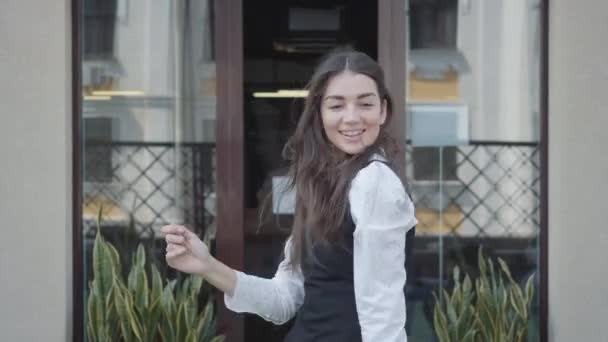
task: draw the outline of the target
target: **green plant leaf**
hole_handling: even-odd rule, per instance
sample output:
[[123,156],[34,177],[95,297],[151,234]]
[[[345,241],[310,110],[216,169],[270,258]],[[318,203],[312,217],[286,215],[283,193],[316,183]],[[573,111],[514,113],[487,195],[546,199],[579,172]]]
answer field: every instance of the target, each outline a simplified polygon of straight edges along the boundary
[[188,342],[197,341],[196,336],[194,331],[188,331],[186,336],[184,340]]
[[144,248],[142,244],[140,243],[137,248],[136,253],[135,262],[135,266],[144,269],[145,267],[146,260],[146,256]]
[[472,309],[470,304],[465,304],[465,307],[459,316],[456,325],[456,334],[458,341],[462,340],[471,329],[474,329],[475,324],[474,320],[474,316],[472,314]]
[[151,298],[149,299],[151,300],[154,298],[160,298],[162,295],[163,287],[162,283],[163,285],[162,279],[160,273],[157,268],[153,263],[151,267],[152,283],[152,290],[150,294]]
[[117,286],[117,290],[115,294],[115,298],[114,302],[119,319],[120,328],[122,333],[122,337],[124,338],[125,342],[133,341],[133,334],[130,327],[128,310],[130,310],[127,300],[125,297],[124,290]]
[[517,324],[517,320],[514,320],[514,319],[510,321],[509,328],[507,334],[507,338],[509,341],[513,341],[516,340],[515,336]]
[[486,276],[487,268],[487,266],[485,262],[485,258],[483,254],[483,248],[481,245],[478,250],[478,264],[481,276],[484,277]]
[[489,341],[490,339],[490,334],[488,334],[488,328],[482,321],[478,312],[478,311],[474,310],[473,312],[475,324],[475,326],[479,328],[478,333],[481,337],[481,341]]
[[493,336],[492,332],[496,330],[496,327],[492,315],[491,311],[488,307],[488,304],[483,300],[478,300],[477,305],[477,311],[480,322],[481,320],[481,325],[482,331],[486,332],[487,336]]
[[153,300],[148,308],[146,320],[147,324],[147,330],[151,332],[155,331],[156,327],[158,324],[162,313],[161,310],[160,297],[156,297],[158,298],[153,298]]
[[176,319],[175,315],[176,313],[176,303],[174,298],[173,293],[171,282],[169,282],[165,287],[162,294],[161,301],[162,310],[167,318],[172,320]]
[[520,329],[518,333],[517,332],[517,336],[516,340],[517,342],[521,342],[525,341],[526,337],[526,328],[524,324],[524,327]]
[[114,271],[114,275],[120,279],[122,282],[122,268],[119,254],[116,248],[111,243],[107,243],[106,245],[111,258],[111,260],[113,267]]
[[191,280],[190,281],[190,291],[191,295],[198,296],[202,287],[203,283],[203,278],[199,276],[190,276]]
[[510,281],[514,282],[514,281],[511,275],[509,268],[504,260],[500,258],[498,258],[498,261],[500,265],[502,270],[507,276]]
[[[104,324],[99,319],[97,306],[99,303],[98,297],[92,289],[89,293],[87,308],[87,327],[89,336],[95,336],[95,332],[97,332],[99,324]],[[91,287],[91,285],[88,286]]]
[[446,297],[445,295],[446,301],[446,307],[447,315],[449,320],[449,324],[454,325],[455,325],[458,319],[457,315],[451,300],[449,298],[446,291]]
[[448,327],[447,320],[443,312],[441,307],[440,302],[434,294],[436,305],[435,303],[434,316],[434,323],[435,331],[438,337],[440,342],[450,342],[449,332]]
[[512,298],[514,298],[514,303],[517,307],[517,312],[522,319],[527,319],[526,310],[527,312],[524,298],[523,293],[519,285],[516,284],[511,288]]
[[175,286],[175,280],[173,280],[168,282],[163,291],[161,298],[161,309],[164,317],[160,320],[163,321],[162,328],[162,332],[165,337],[163,340],[165,342],[178,341],[178,338],[176,334],[177,324],[176,306],[175,299],[173,294],[173,290]]
[[[167,329],[163,327],[164,328],[159,327],[159,333],[161,337],[161,341],[166,342],[172,341],[171,337],[167,335]],[[164,326],[166,323],[163,324],[163,325]]]
[[185,311],[186,303],[185,301],[180,302],[182,303],[178,303],[176,329],[176,338],[179,340],[184,340],[184,339],[188,332],[188,329],[186,323]]
[[194,329],[195,333],[196,331],[196,336],[200,337],[200,340],[206,341],[212,338],[215,334],[215,330],[213,316],[213,303],[210,299],[204,309],[200,316],[199,314],[197,325]]
[[104,295],[104,306],[107,308],[111,306],[114,298],[115,280],[113,280],[111,285],[108,289],[108,290]]
[[459,342],[474,342],[478,331],[473,328],[467,331],[467,332],[462,338]]
[[87,325],[87,337],[89,342],[96,342],[98,341],[96,332],[94,331],[96,330],[92,330],[92,326],[91,325]]
[[133,309],[133,300],[132,296],[129,292],[125,292],[125,299],[127,299],[128,310],[127,311],[128,316],[130,325],[133,332],[133,333],[138,341],[140,341],[143,339],[142,334],[142,326]]
[[181,281],[181,284],[176,284],[175,299],[177,303],[181,303],[184,299],[188,295],[190,286],[190,282],[191,276],[186,276],[188,277],[184,277]]
[[134,269],[136,270],[135,277],[134,288],[135,304],[143,310],[148,307],[149,303],[148,301],[149,297],[149,293],[148,281],[144,266],[138,266]]
[[531,274],[526,282],[525,288],[526,296],[525,300],[526,302],[526,306],[528,309],[534,296],[534,283],[535,273],[534,273],[532,274]]
[[198,306],[197,297],[193,295],[187,301],[184,309],[186,325],[187,329],[190,330],[194,329],[195,323],[196,325],[196,321],[198,310]]
[[488,258],[488,260],[487,261],[490,272],[489,281],[491,285],[491,290],[494,294],[495,293],[497,289],[497,285],[496,274],[494,264],[492,260]]
[[165,319],[161,320],[160,334],[161,334],[163,342],[177,342],[174,325],[174,317],[171,317],[171,319],[169,319],[165,317]]
[[162,280],[159,272],[154,264],[152,264],[151,269],[152,285],[152,289],[149,293],[149,297],[148,318],[149,326],[151,326],[150,330],[152,330],[159,324],[159,320],[162,314],[162,304],[161,302],[163,290],[162,284]]
[[[95,241],[93,249],[93,286],[96,292],[103,298],[108,291],[113,281],[112,263],[107,248],[103,239],[100,234],[98,234]],[[105,317],[105,307],[99,304],[98,308],[100,316],[98,317]]]
[[453,278],[454,282],[456,285],[457,287],[460,283],[460,271],[458,266],[455,266],[453,270]]

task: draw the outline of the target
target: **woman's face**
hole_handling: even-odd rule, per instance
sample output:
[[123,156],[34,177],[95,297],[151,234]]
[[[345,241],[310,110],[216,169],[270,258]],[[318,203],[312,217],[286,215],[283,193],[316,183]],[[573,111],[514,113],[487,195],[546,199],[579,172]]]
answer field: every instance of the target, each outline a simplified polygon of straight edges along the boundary
[[366,75],[351,72],[347,70],[330,78],[321,103],[321,115],[324,130],[329,141],[339,149],[350,155],[354,155],[363,152],[366,148],[374,143],[378,137],[381,125],[386,121],[386,102],[380,98],[376,83],[373,79]]

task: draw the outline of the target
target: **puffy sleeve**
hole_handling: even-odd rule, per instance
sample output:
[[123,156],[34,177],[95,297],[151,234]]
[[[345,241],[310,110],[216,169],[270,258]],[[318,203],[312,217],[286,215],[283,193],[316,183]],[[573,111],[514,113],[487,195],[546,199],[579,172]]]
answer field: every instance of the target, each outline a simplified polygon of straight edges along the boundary
[[349,197],[351,215],[355,224],[353,253],[354,257],[354,282],[356,305],[364,342],[379,341],[391,342],[396,341],[408,341],[405,331],[406,309],[404,289],[406,279],[405,262],[406,232],[417,224],[414,214],[414,207],[397,175],[386,165],[380,162],[373,162],[358,173],[352,182]]
[[297,311],[302,304],[304,299],[304,278],[299,269],[293,269],[289,266],[290,256],[289,249],[291,244],[289,239],[285,247],[285,257],[279,265],[277,270],[273,278],[268,279],[246,274],[242,272],[237,272],[237,278],[235,290],[232,296],[225,294],[224,299],[227,308],[235,312],[242,313],[251,313],[256,314],[266,320],[276,324],[282,324],[294,317]]

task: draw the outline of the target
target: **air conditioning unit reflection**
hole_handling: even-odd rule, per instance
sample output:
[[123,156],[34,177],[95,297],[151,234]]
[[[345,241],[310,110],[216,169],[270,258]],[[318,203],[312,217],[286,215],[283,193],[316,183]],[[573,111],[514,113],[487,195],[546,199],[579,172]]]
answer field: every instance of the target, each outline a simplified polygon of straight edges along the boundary
[[114,61],[107,61],[103,60],[101,61],[84,61],[83,66],[82,81],[85,88],[97,89],[102,90],[107,89],[111,89],[116,80],[122,73],[122,69],[118,63]]
[[441,147],[463,145],[468,144],[469,138],[469,128],[468,107],[466,104],[444,103],[420,103],[408,105],[408,120],[409,135],[412,146],[426,146]]
[[462,184],[458,179],[458,159],[457,146],[469,144],[469,130],[468,105],[460,103],[414,103],[407,106],[407,127],[412,149],[411,158],[409,162],[411,183],[415,193],[420,194],[427,198],[429,207],[435,210],[446,210],[451,198],[462,191]]

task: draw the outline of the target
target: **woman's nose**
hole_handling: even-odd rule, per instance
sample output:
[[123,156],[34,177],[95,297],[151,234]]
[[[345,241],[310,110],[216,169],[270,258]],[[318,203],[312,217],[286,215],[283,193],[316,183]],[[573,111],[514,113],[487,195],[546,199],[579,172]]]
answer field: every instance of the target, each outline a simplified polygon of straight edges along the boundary
[[343,116],[343,121],[346,122],[356,122],[360,120],[360,116],[355,106],[350,105],[348,106],[347,106]]

